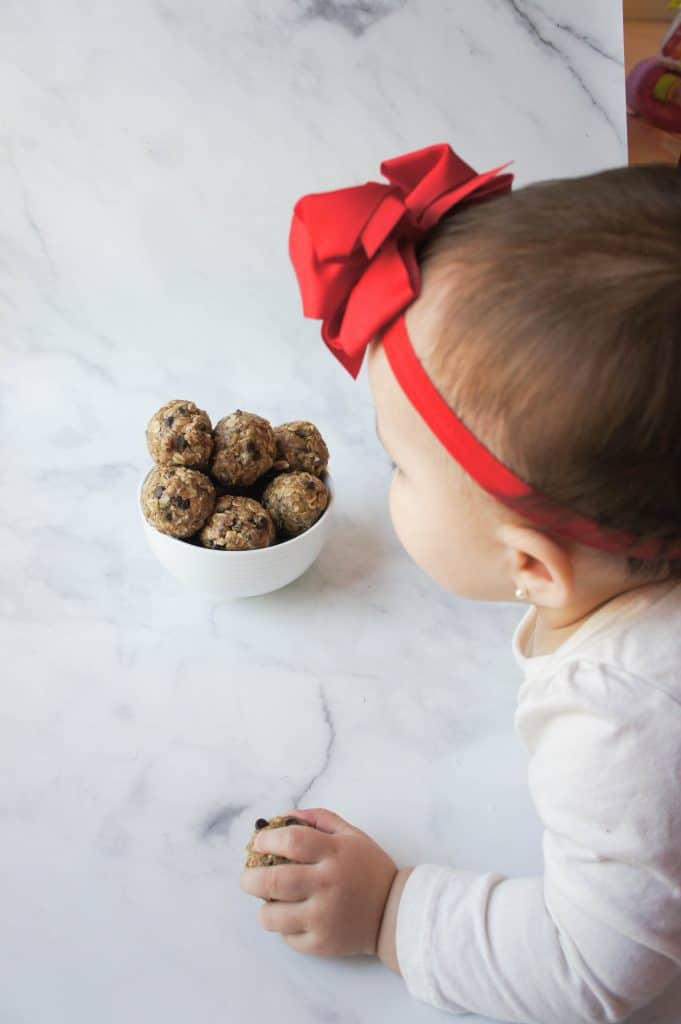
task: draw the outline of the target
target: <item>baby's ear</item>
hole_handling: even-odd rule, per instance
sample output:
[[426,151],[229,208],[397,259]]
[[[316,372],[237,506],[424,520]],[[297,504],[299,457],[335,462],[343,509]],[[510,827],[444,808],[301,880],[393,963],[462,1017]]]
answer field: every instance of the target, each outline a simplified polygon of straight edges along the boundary
[[560,542],[533,528],[504,522],[497,529],[497,536],[505,549],[505,559],[509,575],[509,590],[512,594],[517,587],[527,592],[527,602],[553,608],[562,608],[569,604],[573,594],[574,573],[571,555]]

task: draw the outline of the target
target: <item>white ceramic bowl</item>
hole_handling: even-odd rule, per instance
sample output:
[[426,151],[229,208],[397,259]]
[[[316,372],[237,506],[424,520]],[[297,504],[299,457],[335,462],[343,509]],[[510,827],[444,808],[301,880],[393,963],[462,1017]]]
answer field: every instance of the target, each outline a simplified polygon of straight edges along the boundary
[[323,514],[311,528],[299,536],[266,548],[243,551],[223,551],[205,548],[161,533],[148,523],[141,510],[140,499],[146,472],[138,490],[138,507],[149,546],[163,566],[180,581],[193,589],[213,594],[226,599],[249,597],[269,593],[287,585],[302,575],[316,560],[328,536],[334,499],[332,478],[327,474],[323,480],[329,490],[329,502]]

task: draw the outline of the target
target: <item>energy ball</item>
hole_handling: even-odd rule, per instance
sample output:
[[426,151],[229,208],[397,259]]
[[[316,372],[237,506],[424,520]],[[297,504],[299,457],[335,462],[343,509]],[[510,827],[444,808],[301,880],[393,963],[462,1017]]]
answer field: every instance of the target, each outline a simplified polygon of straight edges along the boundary
[[291,863],[290,859],[269,853],[263,853],[253,849],[253,842],[259,832],[264,829],[270,829],[294,825],[303,825],[309,827],[314,827],[307,822],[292,816],[276,816],[269,820],[261,818],[257,819],[254,832],[246,848],[248,855],[245,867],[271,866],[282,864]]
[[329,494],[325,485],[318,477],[306,472],[294,472],[280,474],[266,486],[261,502],[269,512],[278,530],[286,536],[293,537],[305,532],[317,521],[327,507]]
[[160,466],[151,470],[147,476],[142,489],[141,504],[143,513],[148,522],[160,532],[179,538],[189,538],[200,529],[214,510],[215,502],[215,489],[211,480],[204,474],[197,470],[184,467],[172,467]]
[[231,551],[255,549],[270,546],[274,541],[276,534],[275,526],[268,512],[255,500],[245,497],[226,495],[217,499],[215,510],[203,527],[199,535],[200,542],[204,547]]
[[155,462],[160,465],[177,465],[191,467],[207,466],[213,449],[213,442],[211,421],[206,412],[198,408],[192,401],[174,400],[167,403],[154,414],[148,424],[146,434],[148,449]]
[[267,420],[255,414],[241,411],[237,410],[219,421],[214,429],[213,435],[214,439],[213,460],[211,470],[213,477],[221,484],[227,487],[248,487],[272,467],[276,453],[276,443],[271,425]]
[[329,458],[329,451],[317,427],[309,421],[292,421],[273,428],[277,446],[275,467],[287,471],[303,471],[320,477],[327,468]]

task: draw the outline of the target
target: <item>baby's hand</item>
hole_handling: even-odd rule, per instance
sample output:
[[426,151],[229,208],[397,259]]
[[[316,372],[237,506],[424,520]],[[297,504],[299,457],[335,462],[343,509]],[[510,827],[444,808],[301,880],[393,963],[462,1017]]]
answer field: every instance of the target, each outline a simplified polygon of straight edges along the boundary
[[296,808],[285,813],[304,820],[314,827],[292,826],[261,830],[254,842],[255,849],[285,857],[297,863],[244,869],[239,883],[244,891],[272,902],[265,903],[259,910],[260,922],[265,930],[281,932],[286,943],[297,951],[323,957],[361,954],[375,955],[382,914],[398,868],[389,855],[366,834],[329,810],[319,808],[303,810]]

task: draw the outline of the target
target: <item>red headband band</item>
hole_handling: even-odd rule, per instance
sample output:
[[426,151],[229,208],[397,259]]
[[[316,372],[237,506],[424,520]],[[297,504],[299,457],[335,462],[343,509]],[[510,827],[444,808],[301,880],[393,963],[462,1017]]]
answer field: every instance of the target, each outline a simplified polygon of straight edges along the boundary
[[438,144],[382,162],[380,169],[390,185],[374,182],[335,191],[305,195],[295,203],[289,238],[289,252],[299,283],[305,316],[322,320],[322,337],[329,348],[354,378],[358,375],[368,343],[381,332],[385,354],[403,391],[440,442],[474,480],[494,498],[547,530],[599,549],[645,559],[681,557],[681,548],[665,551],[665,540],[643,537],[605,525],[553,501],[515,475],[488,450],[459,419],[434,386],[412,348],[402,313],[420,293],[421,279],[414,246],[457,204],[481,201],[510,192],[513,174],[498,175],[508,163],[479,176],[445,144]]

